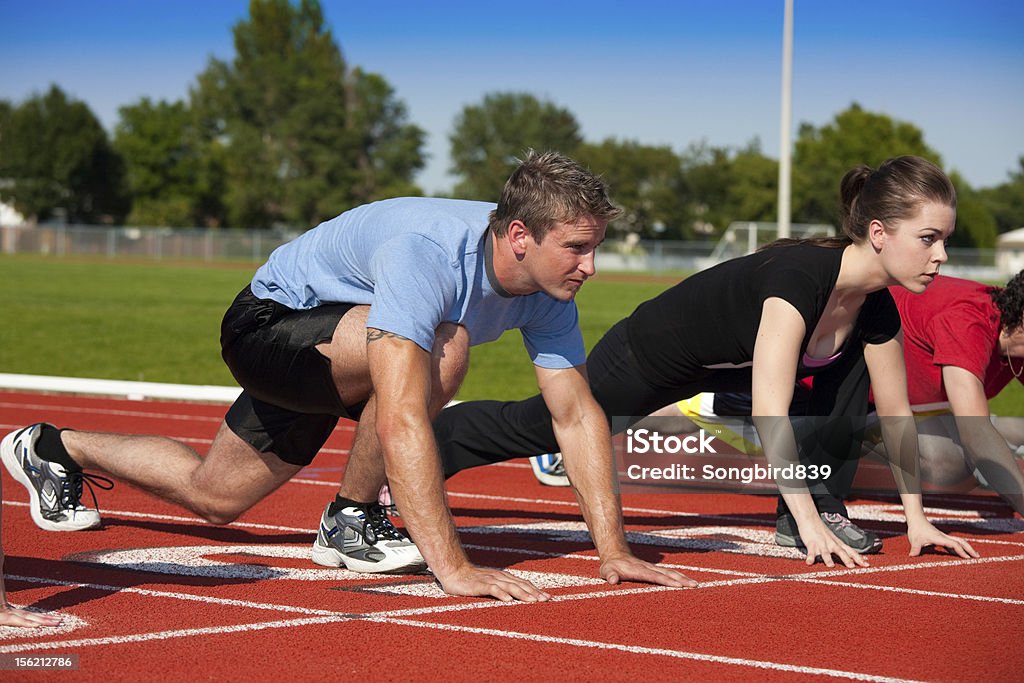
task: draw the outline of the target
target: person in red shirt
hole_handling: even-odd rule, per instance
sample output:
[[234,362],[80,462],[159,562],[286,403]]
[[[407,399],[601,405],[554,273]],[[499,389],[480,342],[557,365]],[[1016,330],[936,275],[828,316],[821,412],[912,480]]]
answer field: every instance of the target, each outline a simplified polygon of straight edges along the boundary
[[920,417],[918,427],[923,478],[937,484],[961,483],[970,473],[979,473],[989,487],[1001,494],[1018,512],[1024,515],[1024,479],[1006,439],[1017,440],[1021,417],[993,423],[987,402],[1016,378],[1020,382],[1024,373],[1024,270],[1009,280],[1004,288],[941,275],[922,293],[915,295],[899,288],[890,288],[902,320],[909,398],[914,413]]

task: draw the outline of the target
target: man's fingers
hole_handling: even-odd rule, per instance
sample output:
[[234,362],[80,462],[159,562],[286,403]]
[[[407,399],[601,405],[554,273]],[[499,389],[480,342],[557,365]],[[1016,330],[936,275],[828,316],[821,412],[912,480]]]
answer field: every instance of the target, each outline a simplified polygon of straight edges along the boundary
[[956,552],[962,557],[966,559],[975,558],[979,558],[980,554],[976,551],[973,548],[968,541],[959,538],[949,537],[951,542],[955,547]]
[[602,566],[601,574],[609,584],[616,585],[623,581],[636,581],[672,587],[691,587],[696,586],[697,582],[681,573],[674,570],[634,558],[622,559],[610,561]]
[[494,583],[506,592],[516,599],[529,602],[546,601],[551,599],[551,595],[539,589],[528,581],[519,578],[506,572],[495,571],[493,579]]
[[14,609],[8,609],[4,611],[0,611],[0,625],[27,627],[55,626],[60,624],[62,620],[59,615],[41,614],[24,610]]
[[29,620],[44,626],[53,626],[61,624],[62,618],[60,615],[42,614],[31,612],[22,612]]
[[490,595],[504,602],[512,602],[515,598],[508,592],[503,589],[499,586],[493,585],[490,590]]
[[516,600],[527,602],[547,601],[551,599],[551,595],[539,589],[529,582],[502,571],[474,567],[456,576],[450,577],[441,584],[444,591],[452,595],[467,596],[490,596],[506,602]]
[[654,565],[649,565],[644,568],[644,574],[642,579],[650,583],[674,587],[692,587],[697,585],[696,581],[679,572]]
[[699,584],[697,581],[679,572],[672,570],[658,568],[657,574],[663,578],[657,583],[679,587],[693,587]]

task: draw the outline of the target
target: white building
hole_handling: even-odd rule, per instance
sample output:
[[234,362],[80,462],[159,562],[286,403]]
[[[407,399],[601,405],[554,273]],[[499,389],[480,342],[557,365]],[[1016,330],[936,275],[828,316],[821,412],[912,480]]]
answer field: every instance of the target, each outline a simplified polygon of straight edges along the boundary
[[12,226],[24,224],[24,217],[11,206],[0,201],[0,226]]
[[997,247],[996,264],[1003,278],[1007,279],[1024,269],[1024,227],[1000,235],[997,240]]

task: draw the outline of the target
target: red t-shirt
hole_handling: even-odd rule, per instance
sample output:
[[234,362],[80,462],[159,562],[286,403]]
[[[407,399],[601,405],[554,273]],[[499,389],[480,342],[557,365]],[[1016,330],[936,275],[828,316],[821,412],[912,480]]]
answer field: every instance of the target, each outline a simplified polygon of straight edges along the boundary
[[993,398],[1013,379],[1004,354],[999,350],[1000,312],[989,294],[993,287],[968,280],[938,276],[922,294],[914,294],[901,287],[889,288],[901,315],[904,337],[904,349],[910,404],[916,408],[949,401],[942,384],[942,366],[949,365],[962,368],[974,374],[983,384],[986,397]]

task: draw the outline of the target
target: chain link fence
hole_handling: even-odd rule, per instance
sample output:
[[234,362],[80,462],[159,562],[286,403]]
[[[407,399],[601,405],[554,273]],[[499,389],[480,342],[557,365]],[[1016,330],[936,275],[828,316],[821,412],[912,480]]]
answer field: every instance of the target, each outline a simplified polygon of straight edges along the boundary
[[[82,256],[180,261],[224,262],[228,261],[262,263],[276,247],[296,237],[300,233],[283,231],[192,228],[188,229],[43,225],[39,226],[0,226],[0,252],[7,254],[39,254],[57,256]],[[700,270],[739,253],[716,254],[716,241],[685,242],[681,240],[607,240],[598,252],[596,263],[598,269],[606,271],[669,272],[691,272]],[[1005,281],[1016,272],[1013,267],[1017,263],[995,249],[949,249],[949,261],[942,269],[943,273],[977,280]]]
[[263,262],[276,247],[296,237],[299,233],[258,230],[229,230],[75,226],[43,226],[34,227],[0,226],[0,250],[6,254],[27,253],[59,256],[99,256],[113,259],[120,258],[210,262],[239,261]]

